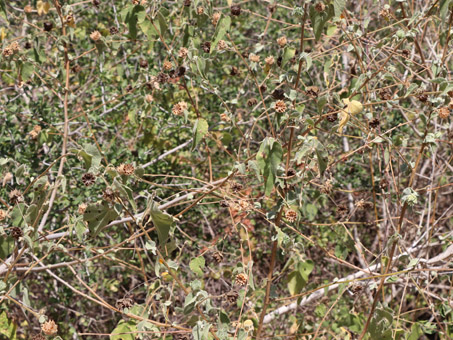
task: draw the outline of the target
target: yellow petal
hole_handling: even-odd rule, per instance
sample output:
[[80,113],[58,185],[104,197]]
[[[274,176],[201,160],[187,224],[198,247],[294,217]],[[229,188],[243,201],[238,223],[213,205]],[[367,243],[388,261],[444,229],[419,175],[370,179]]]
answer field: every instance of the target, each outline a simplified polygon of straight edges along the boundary
[[346,109],[349,114],[354,115],[361,113],[363,110],[363,105],[358,101],[354,100],[350,101],[350,100],[346,98],[344,99],[343,100],[344,104],[348,106],[347,107]]
[[37,11],[40,16],[49,12],[50,8],[50,4],[46,2],[44,2],[40,0],[40,1],[37,2]]
[[4,40],[7,34],[5,29],[4,28],[3,26],[0,30],[0,42]]
[[343,109],[340,113],[340,121],[338,129],[338,133],[341,134],[342,134],[343,130],[345,126],[349,120],[350,115],[344,110]]

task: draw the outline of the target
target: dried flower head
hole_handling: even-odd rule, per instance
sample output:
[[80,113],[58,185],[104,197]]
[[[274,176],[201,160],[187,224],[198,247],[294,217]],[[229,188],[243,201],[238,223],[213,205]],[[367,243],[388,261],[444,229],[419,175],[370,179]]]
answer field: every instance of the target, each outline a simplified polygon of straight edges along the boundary
[[209,53],[210,51],[211,46],[211,42],[210,41],[207,41],[203,42],[201,46],[203,50],[205,53]]
[[282,100],[278,100],[275,104],[275,108],[276,112],[280,113],[284,113],[286,111],[287,107],[284,101]]
[[236,275],[235,282],[235,284],[241,286],[245,286],[247,284],[248,280],[247,275],[243,273],[239,273],[241,274]]
[[188,56],[188,49],[184,47],[181,47],[178,52],[178,55],[179,57],[184,59],[185,58]]
[[380,99],[385,100],[391,100],[393,96],[393,94],[390,88],[383,88],[378,91],[378,96],[379,94]]
[[148,66],[148,61],[145,59],[140,59],[139,62],[139,66],[142,68],[147,68]]
[[9,182],[13,179],[13,174],[9,172],[7,172],[4,176],[2,181],[2,185],[3,187]]
[[13,55],[14,53],[14,51],[8,46],[2,51],[2,55],[5,57],[9,57]]
[[85,203],[81,203],[80,205],[79,203],[78,209],[78,213],[81,215],[83,215],[85,212],[87,208],[87,204]]
[[220,19],[221,15],[221,13],[220,12],[215,12],[212,17],[212,23],[215,27]]
[[230,122],[231,120],[231,119],[228,115],[227,113],[223,113],[220,115],[220,119],[225,122]]
[[31,339],[32,340],[46,340],[45,336],[41,335],[43,334],[38,333],[38,334],[33,335]]
[[198,6],[200,7],[197,7],[197,14],[200,15],[204,14],[204,8],[202,6]]
[[8,216],[7,211],[3,210],[0,210],[0,221],[1,221],[5,220]]
[[318,12],[324,12],[326,8],[325,4],[323,2],[319,2],[315,4],[315,10]]
[[297,213],[296,211],[292,209],[289,209],[285,211],[285,217],[288,221],[288,222],[292,223],[296,221],[297,219]]
[[239,69],[235,66],[233,66],[230,73],[231,76],[235,76],[239,74]]
[[306,95],[310,97],[311,98],[317,98],[319,94],[320,91],[318,87],[316,86],[308,86],[305,91]]
[[273,56],[269,56],[265,58],[265,63],[270,66],[274,64],[275,62],[275,58]]
[[380,120],[377,118],[372,119],[369,123],[369,125],[372,129],[376,129],[380,124]]
[[52,320],[51,320],[44,322],[41,326],[41,328],[42,332],[46,335],[52,336],[56,334],[58,331],[58,327],[54,321]]
[[135,5],[139,5],[140,4],[140,0],[132,0],[132,4]]
[[423,92],[421,93],[417,96],[418,100],[424,103],[425,102],[428,100],[428,95],[425,93]]
[[184,0],[184,6],[189,7],[191,4],[191,0]]
[[387,20],[390,18],[390,11],[389,7],[386,7],[386,6],[380,10],[379,13],[379,17],[381,17]]
[[112,202],[114,201],[116,196],[114,191],[110,188],[106,188],[106,189],[103,193],[103,199],[108,202]]
[[322,185],[321,190],[322,193],[329,194],[332,190],[333,189],[332,180],[328,179],[330,180],[326,180],[324,184]]
[[95,175],[91,173],[85,173],[82,177],[82,181],[85,186],[90,186],[94,184],[96,179]]
[[52,30],[53,28],[53,23],[48,21],[46,22],[44,22],[43,27],[44,27],[44,31],[48,32]]
[[180,115],[184,113],[185,110],[187,110],[188,106],[186,102],[182,101],[174,105],[172,109],[172,113],[176,115]]
[[450,113],[450,109],[447,107],[443,107],[438,110],[438,114],[439,118],[443,119],[447,119],[449,117]]
[[156,81],[157,80],[160,84],[164,84],[168,82],[169,80],[169,75],[165,73],[161,72],[157,75]]
[[117,309],[122,310],[126,308],[130,308],[134,305],[134,301],[132,297],[130,296],[125,296],[124,298],[120,299],[117,300],[116,305]]
[[232,290],[226,294],[226,298],[227,300],[230,304],[235,303],[236,303],[237,299],[238,299],[239,295],[237,291]]
[[239,5],[233,5],[230,7],[231,13],[234,16],[239,16],[241,13],[241,6]]
[[28,14],[32,12],[32,7],[30,5],[26,5],[24,8],[24,12]]
[[286,173],[287,178],[288,177],[292,177],[296,175],[296,170],[293,168],[289,168]]
[[71,14],[70,14],[65,17],[65,23],[70,27],[75,28],[75,19],[73,15]]
[[94,7],[98,8],[101,2],[99,1],[101,0],[92,0],[93,6],[96,6]]
[[219,40],[217,47],[220,51],[227,49],[227,47],[228,47],[226,42],[223,40]]
[[29,134],[32,139],[36,139],[41,131],[41,127],[39,125],[35,125],[33,128],[33,130],[29,132]]
[[11,227],[11,236],[16,240],[17,240],[21,237],[23,236],[23,232],[21,228],[17,227],[13,227],[12,229]]
[[259,101],[255,98],[250,98],[249,100],[248,98],[247,105],[250,107],[255,106],[258,102]]
[[172,69],[173,65],[170,61],[164,61],[163,66],[164,69],[167,70],[167,71]]
[[111,26],[109,29],[109,31],[111,35],[115,35],[119,33],[119,31],[117,27],[115,26]]
[[151,94],[147,94],[145,97],[145,101],[148,103],[152,103],[153,101],[153,96]]
[[250,54],[249,57],[249,59],[253,62],[259,62],[260,60],[260,56],[254,54]]
[[135,169],[133,165],[129,163],[124,164],[123,162],[121,165],[117,167],[117,170],[119,174],[129,176],[134,174],[134,171]]
[[232,188],[233,192],[237,192],[236,193],[242,190],[243,189],[243,185],[239,183],[235,182],[232,182],[231,185],[231,190]]
[[102,36],[100,32],[96,30],[94,31],[90,34],[90,38],[95,42],[99,41],[100,40]]
[[16,205],[14,204],[20,203],[24,201],[24,199],[20,190],[14,189],[9,194],[9,199],[11,203],[11,204]]
[[283,36],[277,39],[277,41],[278,45],[282,48],[286,46],[287,42],[287,40],[286,36]]
[[218,251],[215,251],[212,255],[212,256],[217,263],[221,263],[223,259],[223,257],[224,257],[222,253]]

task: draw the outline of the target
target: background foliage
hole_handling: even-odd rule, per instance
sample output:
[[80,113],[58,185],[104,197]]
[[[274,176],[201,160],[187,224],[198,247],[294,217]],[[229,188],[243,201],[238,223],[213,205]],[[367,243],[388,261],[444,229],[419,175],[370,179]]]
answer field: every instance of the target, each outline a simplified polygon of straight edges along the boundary
[[0,113],[0,338],[17,339],[264,339],[450,339],[453,335],[451,294],[452,216],[452,123],[451,38],[453,17],[452,0],[325,1],[222,1],[80,0],[0,1],[1,76]]

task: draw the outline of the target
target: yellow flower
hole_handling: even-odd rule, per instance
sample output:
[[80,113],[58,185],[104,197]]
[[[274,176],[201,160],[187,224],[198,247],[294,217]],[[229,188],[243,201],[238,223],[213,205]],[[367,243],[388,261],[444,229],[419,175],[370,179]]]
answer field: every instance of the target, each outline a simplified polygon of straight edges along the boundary
[[39,16],[43,15],[48,13],[50,9],[50,4],[46,2],[44,2],[40,0],[40,1],[37,2],[37,11]]
[[351,115],[355,115],[361,113],[363,110],[363,105],[358,101],[354,100],[350,101],[347,97],[343,101],[346,107],[342,110],[341,111],[339,115],[340,119],[340,121],[338,129],[338,133],[342,135],[344,128],[349,120]]

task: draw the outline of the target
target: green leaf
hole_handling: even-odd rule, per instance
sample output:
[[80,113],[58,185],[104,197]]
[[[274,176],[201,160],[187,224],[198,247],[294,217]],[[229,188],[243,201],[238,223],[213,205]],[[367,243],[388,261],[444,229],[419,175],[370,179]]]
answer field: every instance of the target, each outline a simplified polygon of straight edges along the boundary
[[212,53],[215,49],[219,41],[222,40],[226,33],[229,31],[231,23],[231,17],[229,16],[225,16],[221,18],[216,27],[216,30],[211,44],[210,53]]
[[0,280],[0,292],[4,291],[5,290],[7,286],[6,283]]
[[211,326],[210,324],[205,321],[198,321],[195,327],[193,328],[192,333],[194,340],[208,340],[209,338],[209,330]]
[[193,133],[194,134],[193,139],[192,152],[208,132],[208,128],[209,128],[208,124],[206,120],[202,118],[198,118],[194,126]]
[[16,325],[12,320],[9,320],[5,311],[3,311],[0,315],[0,336],[4,335],[5,336],[10,340],[17,340],[16,331],[17,326]]
[[308,260],[304,262],[299,262],[297,266],[298,268],[298,270],[301,276],[305,282],[306,284],[308,281],[308,277],[312,271],[314,267],[314,262],[310,260]]
[[346,1],[344,0],[334,0],[333,4],[334,6],[335,17],[340,17],[346,5]]
[[173,217],[170,215],[159,210],[157,204],[151,199],[149,199],[147,211],[148,211],[155,226],[157,231],[160,245],[164,246],[167,241],[170,229],[174,222]]
[[78,156],[82,158],[83,159],[85,163],[85,167],[87,171],[91,169],[92,168],[96,168],[100,165],[102,158],[102,156],[96,146],[95,146],[91,144],[85,144],[83,149],[79,151],[78,152]]
[[97,236],[105,226],[114,220],[119,216],[115,209],[111,208],[106,201],[101,204],[89,204],[83,216],[84,221],[88,222],[88,227],[93,237]]
[[125,320],[120,320],[116,327],[112,332],[110,335],[110,340],[135,340],[135,336],[137,331],[137,327],[135,321],[131,320],[130,319],[127,323]]
[[202,270],[205,266],[205,260],[203,256],[200,256],[195,258],[190,261],[189,266],[192,271],[199,276],[203,276],[203,272]]
[[448,12],[449,7],[452,1],[453,0],[441,0],[440,3],[439,7],[440,9],[440,15],[442,20],[444,21]]
[[[314,8],[315,6],[313,5],[311,6],[310,7],[310,13],[309,13],[316,41],[318,41],[320,38],[322,34],[325,24],[334,16],[335,12],[335,8],[331,5],[323,12],[319,12]],[[337,7],[337,11],[339,10],[341,6]],[[338,5],[336,6],[340,5],[342,4],[336,4]]]
[[0,16],[4,18],[6,21],[7,17],[7,12],[6,7],[5,0],[0,0]]
[[286,47],[283,54],[281,67],[283,68],[287,63],[290,59],[294,57],[296,50],[293,48]]
[[274,186],[277,176],[277,170],[279,165],[282,160],[283,155],[283,151],[281,145],[273,137],[269,137],[264,139],[262,143],[256,157],[258,167],[261,173],[264,177],[265,183],[265,195],[269,196]]
[[120,192],[121,196],[128,199],[128,200],[132,207],[135,213],[137,210],[137,209],[133,195],[133,193],[131,189],[127,186],[123,184],[122,184],[115,178],[113,182],[113,187]]
[[323,175],[325,170],[326,170],[327,166],[327,159],[322,156],[321,151],[320,153],[317,149],[316,152],[318,164],[319,171],[321,175]]

